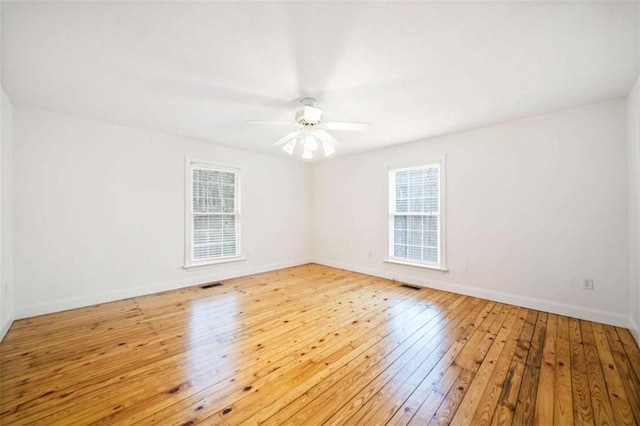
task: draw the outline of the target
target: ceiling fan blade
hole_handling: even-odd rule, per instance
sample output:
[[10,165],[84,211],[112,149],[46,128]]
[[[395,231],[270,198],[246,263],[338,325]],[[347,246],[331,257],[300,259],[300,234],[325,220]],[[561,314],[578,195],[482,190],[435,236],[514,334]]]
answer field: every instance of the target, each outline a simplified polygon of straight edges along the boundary
[[294,122],[290,122],[272,121],[263,121],[251,120],[246,122],[249,124],[260,124],[279,125],[290,125],[295,124]]
[[326,131],[321,129],[316,129],[318,130],[314,130],[314,136],[315,136],[323,142],[325,142],[333,146],[336,146],[341,144],[332,136],[327,132]]
[[280,146],[285,144],[290,140],[296,137],[302,133],[302,130],[297,130],[286,135],[279,140],[274,143],[273,146]]
[[315,123],[319,122],[323,112],[323,110],[319,108],[311,106],[305,106],[304,109],[304,120],[310,123]]
[[325,122],[321,123],[323,128],[334,130],[357,131],[367,131],[371,127],[371,123],[366,123],[344,122]]
[[215,82],[195,74],[187,75],[177,78],[168,71],[156,70],[152,75],[146,74],[135,74],[128,76],[139,85],[159,94],[184,97],[215,102],[221,102],[237,104],[244,104],[269,108],[291,108],[299,105],[299,99],[282,99],[256,93],[247,92],[215,84]]

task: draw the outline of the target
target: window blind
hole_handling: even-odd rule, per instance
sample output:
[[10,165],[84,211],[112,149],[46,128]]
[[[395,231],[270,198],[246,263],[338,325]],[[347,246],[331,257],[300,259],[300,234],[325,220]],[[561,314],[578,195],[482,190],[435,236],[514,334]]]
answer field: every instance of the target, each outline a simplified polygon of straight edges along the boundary
[[391,232],[390,257],[397,259],[433,264],[440,264],[440,169],[439,164],[415,167],[416,168],[391,170],[390,188]]
[[196,262],[234,257],[238,256],[238,233],[239,223],[237,199],[237,172],[222,170],[192,164],[191,170],[192,192],[192,224],[191,259]]

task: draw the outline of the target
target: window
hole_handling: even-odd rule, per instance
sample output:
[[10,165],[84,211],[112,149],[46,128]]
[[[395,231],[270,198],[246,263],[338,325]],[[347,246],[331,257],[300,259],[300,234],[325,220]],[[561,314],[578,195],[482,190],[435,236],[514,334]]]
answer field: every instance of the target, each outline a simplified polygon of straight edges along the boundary
[[240,170],[187,160],[187,177],[188,189],[187,206],[187,230],[186,267],[236,260],[240,260],[239,234],[240,226],[239,186]]
[[446,270],[444,246],[443,187],[443,178],[444,160],[436,163],[415,167],[390,170],[389,179],[390,233],[389,261]]

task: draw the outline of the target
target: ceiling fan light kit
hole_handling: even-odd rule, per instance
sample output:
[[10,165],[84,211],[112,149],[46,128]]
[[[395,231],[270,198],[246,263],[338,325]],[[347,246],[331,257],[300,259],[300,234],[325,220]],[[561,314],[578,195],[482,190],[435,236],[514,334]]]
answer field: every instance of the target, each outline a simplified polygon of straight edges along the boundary
[[291,139],[287,144],[283,146],[283,149],[287,154],[292,155],[294,155],[293,154],[296,144],[297,141],[295,139]]
[[336,151],[334,147],[328,143],[326,142],[322,142],[323,149],[325,154],[325,157],[327,157],[331,155]]
[[329,156],[335,152],[335,148],[329,143],[318,138],[313,131],[309,131],[305,129],[301,134],[297,134],[295,137],[287,138],[287,142],[281,147],[288,155],[294,155],[295,151],[297,150],[301,152],[301,157],[305,159],[312,159],[320,146],[321,146],[325,157]]
[[297,112],[293,122],[284,122],[250,121],[249,124],[297,125],[300,128],[288,134],[273,144],[275,146],[281,146],[284,151],[291,156],[300,151],[302,159],[313,159],[315,155],[320,152],[319,147],[326,158],[336,152],[336,147],[340,143],[324,129],[354,131],[365,131],[370,127],[370,123],[326,122],[321,121],[323,110],[315,106],[316,99],[312,98],[303,98],[300,102],[304,105],[303,109]]

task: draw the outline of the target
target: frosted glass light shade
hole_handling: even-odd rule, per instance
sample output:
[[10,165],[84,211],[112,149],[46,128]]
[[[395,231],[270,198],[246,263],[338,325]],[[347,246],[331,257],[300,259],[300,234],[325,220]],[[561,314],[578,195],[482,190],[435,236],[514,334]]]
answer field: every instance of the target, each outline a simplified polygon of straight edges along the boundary
[[[314,129],[305,129],[303,134],[296,135],[292,134],[293,137],[286,142],[282,147],[283,151],[290,155],[301,155],[303,159],[313,159],[315,152],[315,156],[322,156],[326,157],[330,156],[336,152],[335,146],[332,142],[338,143],[325,132],[321,130],[316,134]],[[286,137],[282,139],[286,141]],[[323,151],[319,151],[321,147]],[[279,140],[276,145],[280,143]]]
[[322,145],[324,152],[325,156],[327,157],[331,155],[336,152],[335,148],[328,143],[327,142],[323,142]]
[[290,141],[285,145],[283,146],[283,150],[290,155],[293,155],[293,152],[295,148],[296,142],[296,140],[294,139]]
[[307,151],[314,151],[317,149],[318,145],[318,140],[314,136],[309,134],[305,136],[304,141],[304,150]]

